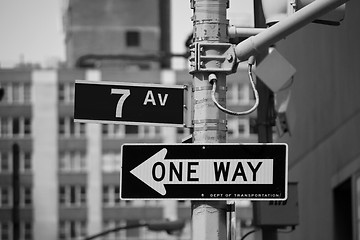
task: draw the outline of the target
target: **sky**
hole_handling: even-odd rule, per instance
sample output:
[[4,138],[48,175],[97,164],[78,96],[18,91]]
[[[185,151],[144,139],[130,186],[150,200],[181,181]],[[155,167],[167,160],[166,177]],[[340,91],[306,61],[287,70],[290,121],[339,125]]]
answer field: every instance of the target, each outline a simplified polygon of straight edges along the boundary
[[[19,62],[44,64],[54,61],[54,59],[65,60],[64,36],[62,21],[62,8],[67,0],[0,0],[0,63],[2,67],[10,67],[14,64]],[[172,2],[172,52],[181,53],[185,50],[184,42],[192,30],[192,24],[191,20],[192,12],[190,8],[189,0],[168,0]],[[232,21],[245,23],[245,25],[251,25],[252,11],[252,0],[231,0],[228,12],[228,18]]]
[[25,62],[43,62],[49,59],[54,58],[64,59],[65,57],[63,42],[64,42],[61,12],[61,4],[63,0],[0,0],[0,59],[1,65],[6,65],[15,62],[20,62],[21,58]]

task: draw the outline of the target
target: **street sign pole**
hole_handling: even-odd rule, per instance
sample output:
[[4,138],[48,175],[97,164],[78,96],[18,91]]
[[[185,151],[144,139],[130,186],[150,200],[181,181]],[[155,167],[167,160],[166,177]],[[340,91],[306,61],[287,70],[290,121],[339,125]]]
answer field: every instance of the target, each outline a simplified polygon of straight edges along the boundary
[[[257,88],[259,95],[259,105],[257,110],[258,142],[261,143],[273,143],[272,129],[275,119],[274,99],[274,95],[268,87],[259,79],[257,79]],[[266,27],[265,19],[263,13],[262,5],[260,1],[254,1],[254,13],[255,27],[262,28]],[[267,227],[269,228],[262,228],[261,231],[255,233],[255,239],[260,240],[277,240],[277,228]],[[257,55],[257,65],[264,59],[268,52],[264,51]],[[253,205],[259,204],[258,202],[254,202]]]
[[[194,128],[193,133],[193,143],[226,143],[226,117],[224,113],[219,110],[212,100],[211,95],[212,84],[209,81],[209,74],[216,74],[217,80],[217,84],[216,95],[219,103],[224,107],[226,103],[226,74],[219,71],[210,73],[196,70],[193,74],[193,103],[194,107],[193,124]],[[193,39],[195,43],[224,43],[228,42],[228,37],[227,32],[228,22],[226,18],[227,0],[191,0],[191,6],[193,9]],[[226,217],[226,201],[192,201],[192,239],[201,240],[215,240],[226,239],[227,234]]]

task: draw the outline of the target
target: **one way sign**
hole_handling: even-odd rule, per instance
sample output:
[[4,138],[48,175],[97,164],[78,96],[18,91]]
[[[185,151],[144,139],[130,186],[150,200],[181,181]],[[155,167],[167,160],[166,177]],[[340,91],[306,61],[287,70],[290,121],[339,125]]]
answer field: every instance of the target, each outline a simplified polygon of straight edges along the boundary
[[268,200],[284,200],[287,196],[287,144],[176,144],[172,145],[156,144],[124,144],[122,148],[121,173],[121,199],[199,199],[208,200],[229,199]]

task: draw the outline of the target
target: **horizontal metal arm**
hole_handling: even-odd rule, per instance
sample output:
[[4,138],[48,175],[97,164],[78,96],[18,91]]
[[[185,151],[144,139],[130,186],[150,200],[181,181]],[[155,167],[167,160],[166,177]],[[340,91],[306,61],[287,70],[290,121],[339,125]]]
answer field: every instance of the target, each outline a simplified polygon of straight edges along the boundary
[[250,56],[255,55],[280,40],[286,37],[316,19],[330,11],[335,9],[349,0],[315,0],[315,1],[289,16],[280,21],[269,28],[265,30],[254,36],[252,36],[245,40],[241,42],[235,47],[236,57],[241,61],[247,60]]
[[267,29],[265,28],[248,28],[232,26],[229,26],[228,29],[228,34],[230,38],[241,37],[248,37],[256,35],[260,33],[265,30]]

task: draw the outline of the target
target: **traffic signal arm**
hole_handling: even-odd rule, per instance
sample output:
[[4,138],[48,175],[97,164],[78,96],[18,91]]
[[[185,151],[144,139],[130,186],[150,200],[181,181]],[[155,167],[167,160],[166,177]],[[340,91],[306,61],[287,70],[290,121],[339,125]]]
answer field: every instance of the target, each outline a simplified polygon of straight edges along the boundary
[[249,57],[255,55],[265,49],[269,47],[273,44],[315,20],[325,14],[335,9],[343,4],[349,0],[315,0],[315,1],[296,12],[289,16],[281,20],[267,29],[254,36],[252,36],[241,42],[235,47],[236,56],[240,61],[244,61],[249,59]]

